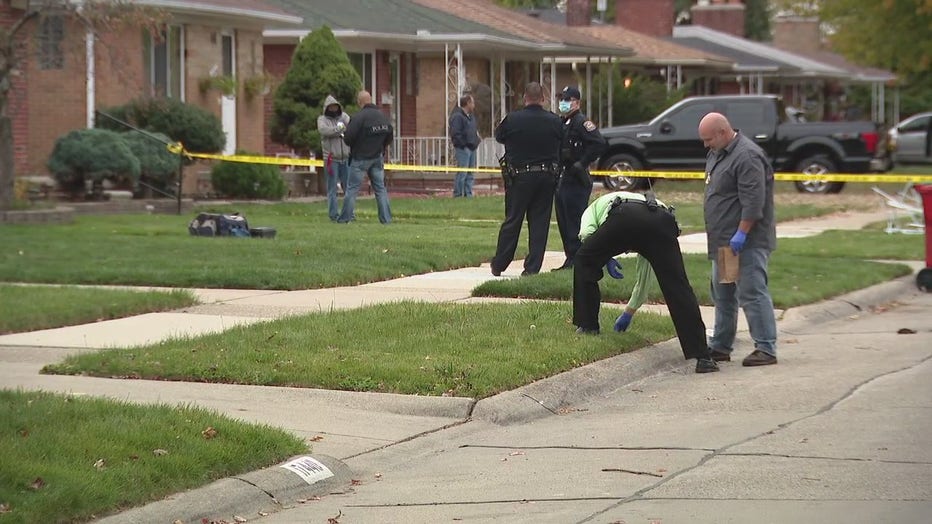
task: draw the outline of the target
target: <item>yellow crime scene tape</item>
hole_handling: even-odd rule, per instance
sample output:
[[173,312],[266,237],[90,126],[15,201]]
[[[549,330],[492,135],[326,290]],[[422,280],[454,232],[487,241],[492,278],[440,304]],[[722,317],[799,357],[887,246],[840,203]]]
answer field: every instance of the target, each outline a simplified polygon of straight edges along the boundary
[[[840,173],[812,175],[801,173],[775,173],[775,179],[782,181],[816,181],[839,182],[884,183],[932,183],[932,173],[911,175]],[[167,145],[170,152],[192,158],[236,162],[290,166],[324,167],[324,160],[319,159],[249,155],[226,155],[188,152],[180,143]],[[592,170],[590,175],[600,177],[614,177],[621,176],[635,178],[691,179],[700,180],[705,179],[705,173],[697,171],[636,171]],[[464,170],[457,166],[415,165],[389,163],[384,165],[384,169],[390,171],[425,172],[458,172]],[[501,173],[499,168],[477,168],[468,169],[468,171],[480,173]]]

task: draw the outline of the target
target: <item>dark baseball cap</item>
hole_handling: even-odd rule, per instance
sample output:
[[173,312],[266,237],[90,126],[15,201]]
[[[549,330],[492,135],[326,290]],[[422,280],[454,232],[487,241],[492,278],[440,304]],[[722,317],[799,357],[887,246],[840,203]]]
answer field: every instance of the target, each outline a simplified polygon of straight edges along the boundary
[[580,91],[575,87],[571,86],[567,86],[563,88],[561,95],[561,100],[568,100],[573,99],[580,100],[581,96]]

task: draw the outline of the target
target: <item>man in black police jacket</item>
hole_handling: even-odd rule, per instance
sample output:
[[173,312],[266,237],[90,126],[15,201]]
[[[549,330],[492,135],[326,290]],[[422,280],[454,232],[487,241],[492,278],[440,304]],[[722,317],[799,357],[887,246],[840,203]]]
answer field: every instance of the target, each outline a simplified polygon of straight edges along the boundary
[[523,275],[535,274],[540,271],[548,238],[549,226],[559,165],[559,150],[563,132],[561,118],[542,107],[543,91],[539,83],[533,82],[527,85],[524,96],[525,108],[510,113],[501,121],[495,131],[495,140],[505,145],[505,160],[507,164],[503,172],[506,180],[505,205],[506,216],[501,226],[495,255],[491,262],[491,273],[498,277],[513,261],[523,221],[527,217],[529,236],[528,254],[524,261]]
[[347,223],[355,220],[355,203],[364,175],[368,177],[375,196],[379,221],[383,224],[389,224],[392,220],[388,193],[385,184],[384,158],[393,141],[394,131],[389,119],[372,101],[371,93],[361,90],[357,95],[357,102],[361,110],[353,116],[344,133],[344,141],[350,148],[350,172],[342,210],[338,219],[338,223]]
[[579,111],[581,93],[576,87],[566,86],[562,91],[559,109],[564,119],[564,132],[560,156],[562,171],[556,192],[555,207],[557,221],[566,259],[556,270],[573,268],[575,255],[581,244],[579,237],[581,217],[588,205],[593,184],[587,167],[605,151],[608,145],[595,124]]

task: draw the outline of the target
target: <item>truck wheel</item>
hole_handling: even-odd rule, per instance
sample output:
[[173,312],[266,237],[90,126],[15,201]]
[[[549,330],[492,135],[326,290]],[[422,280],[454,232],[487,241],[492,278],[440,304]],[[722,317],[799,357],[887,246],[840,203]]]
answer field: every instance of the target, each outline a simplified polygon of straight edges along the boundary
[[[621,175],[616,176],[605,176],[602,180],[603,186],[607,189],[614,191],[633,191],[648,188],[652,182],[650,179],[639,177],[628,177]],[[634,156],[627,154],[617,154],[609,158],[604,164],[604,170],[613,170],[621,172],[630,171],[638,171],[642,169],[642,163]]]
[[[821,175],[837,171],[832,161],[826,155],[815,155],[810,157],[805,158],[797,164],[796,171],[802,173],[809,175]],[[814,179],[805,181],[796,181],[795,186],[799,192],[818,194],[838,193],[844,188],[844,182],[831,182],[823,180]]]

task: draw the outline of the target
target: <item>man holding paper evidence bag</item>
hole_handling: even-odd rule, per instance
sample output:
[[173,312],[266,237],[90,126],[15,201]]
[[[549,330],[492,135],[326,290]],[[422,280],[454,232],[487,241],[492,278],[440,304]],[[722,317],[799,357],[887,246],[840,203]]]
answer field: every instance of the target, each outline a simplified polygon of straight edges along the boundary
[[706,166],[704,213],[709,257],[712,261],[711,292],[715,308],[715,324],[709,344],[715,361],[730,361],[737,329],[738,306],[744,310],[755,350],[742,361],[744,366],[776,365],[776,320],[768,285],[768,264],[771,252],[776,248],[773,189],[774,185],[773,169],[766,155],[754,141],[733,128],[724,115],[713,112],[704,116],[699,123],[699,137],[709,149]]

